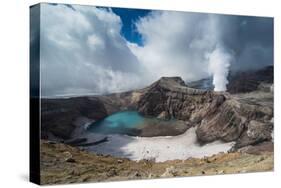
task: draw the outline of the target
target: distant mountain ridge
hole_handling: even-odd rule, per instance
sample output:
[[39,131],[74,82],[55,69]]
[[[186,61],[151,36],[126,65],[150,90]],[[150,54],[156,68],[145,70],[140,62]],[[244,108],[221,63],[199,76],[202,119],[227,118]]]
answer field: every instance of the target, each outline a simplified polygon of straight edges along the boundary
[[[228,79],[229,83],[227,85],[227,92],[234,94],[235,93],[245,93],[254,91],[258,89],[261,84],[273,84],[273,80],[274,78],[273,74],[274,70],[273,66],[267,66],[263,68],[258,70],[241,71],[237,72],[230,72]],[[212,81],[213,81],[211,77],[207,78],[206,78],[191,82],[187,82],[188,88],[189,87],[197,89],[209,90],[213,90],[214,88]]]
[[212,77],[208,77],[210,78],[206,78],[195,81],[189,82],[187,84],[188,87],[199,89],[208,90],[214,90],[213,81]]
[[260,84],[265,83],[269,84],[273,84],[274,76],[274,70],[273,66],[268,66],[261,69],[253,71],[248,71],[238,72],[234,74],[230,74],[229,79],[229,83],[227,86],[227,91],[230,93],[244,93],[253,91],[257,90]]

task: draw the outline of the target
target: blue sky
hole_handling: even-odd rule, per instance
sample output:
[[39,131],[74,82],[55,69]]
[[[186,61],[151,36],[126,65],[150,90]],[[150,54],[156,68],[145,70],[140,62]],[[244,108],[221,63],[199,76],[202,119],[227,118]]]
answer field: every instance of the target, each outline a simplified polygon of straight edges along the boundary
[[112,11],[119,16],[120,16],[121,19],[123,24],[122,28],[121,33],[127,40],[131,42],[136,43],[141,46],[143,46],[143,41],[141,36],[137,31],[135,23],[138,20],[142,17],[144,17],[148,15],[150,11],[151,10],[137,9],[132,9],[116,8],[112,8]]
[[[127,41],[138,44],[139,46],[143,46],[143,42],[142,37],[140,33],[138,33],[135,23],[141,18],[147,16],[151,11],[152,10],[142,9],[137,9],[119,8],[115,7],[109,8],[107,7],[97,6],[97,8],[105,9],[107,10],[111,9],[116,15],[120,16],[122,23],[121,35],[126,38]],[[76,11],[75,6],[76,5],[65,4],[61,4],[63,5],[73,10],[74,11]],[[56,6],[60,5],[60,4],[54,3],[50,3],[48,4]]]

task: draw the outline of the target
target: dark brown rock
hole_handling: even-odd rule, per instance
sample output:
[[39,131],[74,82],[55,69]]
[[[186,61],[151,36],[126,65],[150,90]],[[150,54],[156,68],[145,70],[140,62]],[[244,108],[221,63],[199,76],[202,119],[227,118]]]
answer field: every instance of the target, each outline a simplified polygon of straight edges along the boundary
[[67,158],[69,159],[66,159],[66,162],[72,163],[76,162],[75,159],[71,158]]
[[97,98],[93,97],[75,97],[77,98],[57,99],[42,99],[41,104],[41,118],[42,116],[41,132],[42,138],[48,137],[49,132],[55,136],[65,139],[69,139],[73,130],[75,129],[74,121],[78,118],[83,116],[92,119],[100,119],[106,116],[107,112],[101,100]]
[[234,73],[229,76],[229,83],[227,86],[227,91],[231,93],[242,93],[254,91],[258,89],[261,83],[273,83],[273,66],[268,66],[264,68],[259,70],[253,71],[247,71]]
[[265,123],[259,122],[255,120],[251,120],[247,126],[246,130],[243,133],[236,143],[235,148],[240,148],[245,146],[258,144],[264,141],[269,141],[273,138],[271,138],[271,133],[273,128],[273,124],[271,123]]
[[202,143],[211,142],[217,140],[222,140],[226,142],[233,141],[239,138],[244,128],[246,122],[246,118],[242,117],[235,109],[236,108],[234,103],[236,102],[229,100],[228,100],[218,107],[214,107],[212,104],[211,112],[212,113],[208,112],[205,118],[201,122],[196,131],[197,136],[199,141]]
[[250,154],[254,154],[259,155],[265,152],[274,152],[274,146],[273,142],[269,141],[267,141],[254,145],[250,145],[243,147],[239,149],[238,148],[238,152],[246,153]]
[[197,110],[202,107],[203,108],[210,104],[212,100],[217,96],[211,92],[189,88],[184,85],[184,82],[177,77],[168,78],[164,77],[158,81],[151,85],[145,93],[141,97],[137,104],[137,108],[139,112],[145,115],[157,117],[165,115],[165,118],[174,118],[182,120],[190,120],[191,116],[194,112],[194,110]]
[[[241,140],[241,147],[245,144],[251,144],[251,142],[241,138],[245,134],[248,129],[248,125],[251,120],[255,120],[263,122],[267,122],[273,117],[273,108],[272,104],[264,105],[258,101],[253,101],[251,95],[240,100],[239,96],[233,97],[227,93],[207,91],[189,88],[181,81],[177,78],[170,78],[164,77],[150,86],[145,93],[141,96],[137,106],[138,111],[144,115],[165,118],[175,118],[177,119],[191,122],[193,126],[198,125],[196,132],[199,143],[207,143],[217,140],[221,140],[227,142]],[[266,140],[269,136],[258,136],[256,134],[252,140]],[[251,127],[259,133],[260,126],[253,127],[252,122],[249,126],[251,131]],[[266,100],[273,100],[270,98]]]

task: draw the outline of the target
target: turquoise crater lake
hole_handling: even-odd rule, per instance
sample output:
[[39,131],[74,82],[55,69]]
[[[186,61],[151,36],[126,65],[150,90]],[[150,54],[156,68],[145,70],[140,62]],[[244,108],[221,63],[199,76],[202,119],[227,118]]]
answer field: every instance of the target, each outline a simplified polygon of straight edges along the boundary
[[145,123],[151,123],[152,120],[157,118],[146,118],[144,117],[136,111],[121,111],[123,112],[118,112],[108,116],[105,118],[97,121],[91,124],[88,128],[89,131],[94,132],[112,134],[116,133],[123,134],[137,134],[138,128],[142,127]]
[[169,136],[178,135],[186,131],[189,126],[183,121],[174,119],[166,120],[161,119],[154,117],[145,117],[136,111],[122,111],[110,115],[89,125],[86,130],[94,133],[111,134],[124,134],[134,136]]
[[88,126],[87,130],[91,132],[97,133],[112,134],[123,134],[137,136],[145,135],[149,136],[156,135],[164,135],[177,134],[173,133],[175,128],[185,129],[186,126],[181,122],[174,119],[170,120],[165,120],[159,119],[155,117],[145,117],[136,111],[121,111],[108,116],[105,118],[97,121]]
[[152,118],[146,118],[144,117],[136,111],[121,111],[108,116],[105,118],[97,121],[93,123],[88,127],[88,131],[100,133],[115,134],[113,133],[126,134],[137,134],[137,129],[144,125],[144,123],[146,123],[152,121]]

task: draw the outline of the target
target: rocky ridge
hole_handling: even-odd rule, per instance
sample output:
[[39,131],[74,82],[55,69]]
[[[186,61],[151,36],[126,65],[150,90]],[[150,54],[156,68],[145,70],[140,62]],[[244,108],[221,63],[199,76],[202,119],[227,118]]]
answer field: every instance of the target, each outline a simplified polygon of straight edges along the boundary
[[273,124],[271,120],[273,116],[273,95],[270,91],[263,95],[259,93],[244,95],[231,95],[226,92],[218,92],[189,88],[180,77],[162,77],[161,79],[144,89],[127,92],[101,96],[97,96],[81,97],[65,99],[42,99],[42,138],[49,138],[50,133],[60,138],[67,139],[71,138],[71,134],[77,127],[74,122],[79,118],[85,117],[94,121],[102,118],[115,112],[130,109],[136,110],[145,116],[157,117],[165,120],[172,119],[177,119],[186,122],[187,128],[193,125],[197,127],[196,133],[199,142],[203,144],[217,140],[221,140],[225,142],[236,141],[235,149],[271,140],[271,133],[273,129]]
[[183,81],[178,77],[169,78],[163,77],[158,81],[151,85],[145,93],[140,98],[137,104],[138,111],[147,116],[163,116],[165,113],[165,119],[174,118],[190,122],[193,126],[197,126],[197,137],[199,142],[204,143],[220,140],[227,142],[233,141],[237,141],[236,148],[265,141],[272,140],[270,135],[274,125],[270,121],[273,116],[273,105],[268,104],[263,106],[253,102],[239,99],[239,97],[233,97],[229,94],[224,92],[217,92],[194,89],[186,87]]

